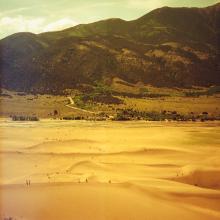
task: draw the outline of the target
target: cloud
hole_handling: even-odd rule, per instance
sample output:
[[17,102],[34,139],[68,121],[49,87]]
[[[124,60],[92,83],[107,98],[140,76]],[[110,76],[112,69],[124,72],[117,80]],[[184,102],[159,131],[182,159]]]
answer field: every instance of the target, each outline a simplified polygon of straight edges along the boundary
[[65,29],[65,28],[77,25],[78,23],[72,19],[68,17],[49,22],[45,17],[29,18],[20,15],[15,17],[5,16],[0,18],[0,25],[1,33],[4,33],[0,37],[4,37],[10,34],[18,32],[29,32],[38,33],[50,31],[55,31]]
[[43,32],[53,31],[56,30],[60,30],[70,27],[74,26],[78,24],[77,22],[70,18],[65,18],[58,20],[54,22],[50,23],[43,28]]
[[41,31],[42,26],[46,19],[42,18],[27,19],[22,16],[13,17],[5,16],[7,17],[2,17],[0,20],[0,24],[1,30],[5,30],[7,32],[11,31],[18,32],[32,32],[37,33]]

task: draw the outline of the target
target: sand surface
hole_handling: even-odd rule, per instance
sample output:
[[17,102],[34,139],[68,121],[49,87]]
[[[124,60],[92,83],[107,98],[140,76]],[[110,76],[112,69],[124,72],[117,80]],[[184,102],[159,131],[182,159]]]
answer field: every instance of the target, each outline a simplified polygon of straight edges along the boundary
[[[220,219],[220,123],[214,122],[210,123],[138,122],[100,122],[43,120],[39,122],[14,122],[1,118],[0,125],[0,219],[12,218],[18,220],[54,220],[58,219],[97,220],[160,220],[164,219],[199,220],[209,220]],[[25,183],[30,180],[30,187]]]

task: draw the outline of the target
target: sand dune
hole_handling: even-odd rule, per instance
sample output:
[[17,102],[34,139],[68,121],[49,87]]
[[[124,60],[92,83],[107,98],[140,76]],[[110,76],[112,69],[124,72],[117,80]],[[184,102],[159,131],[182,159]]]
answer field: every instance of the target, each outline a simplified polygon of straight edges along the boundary
[[[193,207],[193,205],[187,206],[178,204],[163,198],[157,197],[157,195],[149,195],[146,191],[146,193],[136,191],[129,187],[124,185],[104,184],[72,184],[38,185],[34,185],[29,188],[22,186],[12,186],[1,189],[3,190],[2,199],[6,202],[2,204],[5,211],[12,209],[17,220],[18,219],[101,219],[166,219],[178,219],[178,218],[191,220],[198,219],[211,219],[209,220],[219,219],[218,212],[213,211],[205,212],[207,211],[200,212],[200,210]],[[14,199],[13,200],[9,199],[11,195]],[[4,204],[9,204],[6,208]]]
[[[209,220],[220,219],[220,142],[218,138],[220,131],[219,123],[166,123],[128,122],[124,123],[112,122],[69,122],[43,121],[35,123],[15,122],[4,121],[0,127],[0,157],[1,165],[0,186],[0,219],[11,217],[15,219],[35,220],[74,219],[80,220],[99,219],[130,219],[134,220],[151,219],[158,219]],[[26,179],[31,181],[30,187],[26,185]]]
[[203,167],[199,167],[185,166],[187,167],[183,167],[182,171],[179,174],[175,179],[176,180],[185,183],[201,187],[215,189],[220,189],[220,168],[213,168]]

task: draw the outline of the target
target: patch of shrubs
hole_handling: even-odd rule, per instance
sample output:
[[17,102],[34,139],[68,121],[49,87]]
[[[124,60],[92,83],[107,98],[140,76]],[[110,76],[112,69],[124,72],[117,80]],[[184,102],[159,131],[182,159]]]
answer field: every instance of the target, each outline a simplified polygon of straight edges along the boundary
[[88,120],[103,121],[107,120],[120,121],[144,120],[151,121],[195,121],[193,122],[199,121],[203,122],[205,121],[209,121],[220,120],[220,116],[210,116],[207,111],[197,115],[192,112],[188,114],[184,115],[179,113],[175,111],[164,111],[160,112],[152,111],[139,111],[131,109],[118,109],[116,114],[114,117],[107,114],[103,112],[89,117],[79,116],[68,116],[61,118],[64,120]]
[[210,87],[208,90],[204,91],[195,91],[185,92],[185,96],[188,97],[193,97],[206,96],[204,95],[208,96],[212,96],[212,95],[220,93],[220,86],[212,86],[214,87]]
[[17,95],[20,96],[26,96],[26,93],[24,92],[18,92]]
[[194,92],[185,92],[185,96],[188,97],[197,97],[201,96],[206,95],[206,92],[198,92],[192,91]]
[[119,121],[137,120],[143,120],[158,121],[165,120],[165,119],[164,115],[157,112],[151,111],[153,112],[138,111],[131,109],[125,109],[127,110],[122,110],[118,112],[117,113],[116,118],[115,116],[114,120]]
[[65,120],[82,120],[86,119],[82,116],[66,116],[61,119]]
[[0,93],[0,95],[1,97],[12,98],[12,96],[8,94],[2,93]]
[[92,88],[91,86],[88,91],[76,96],[75,96],[74,100],[77,106],[82,108],[85,107],[86,103],[91,102],[95,103],[114,104],[120,104],[124,102],[122,100],[118,98],[113,96],[112,91],[110,87],[100,82],[95,82],[95,84]]
[[109,119],[109,115],[105,114],[107,113],[102,112],[100,113],[95,115],[87,116],[66,116],[61,119],[66,120],[88,120],[92,121],[90,120],[95,121],[104,121]]
[[111,95],[112,94],[105,95],[107,94],[95,94],[91,93],[93,94],[85,94],[82,98],[83,102],[86,102],[91,101],[95,103],[113,104],[120,104],[124,102],[120,99]]
[[39,121],[39,118],[36,116],[17,116],[13,115],[15,116],[11,116],[12,120],[15,121]]
[[114,95],[126,97],[133,98],[156,98],[167,97],[170,95],[166,94],[156,93],[145,92],[141,92],[138,94],[123,92],[114,92]]
[[125,109],[127,110],[123,110],[119,111],[114,119],[114,120],[119,121],[139,120],[158,121],[166,121],[164,120],[173,121],[207,121],[220,120],[220,117],[208,116],[210,115],[206,112],[201,113],[203,114],[196,115],[192,112],[186,115],[184,115],[180,114],[175,111],[164,111],[160,112],[152,111],[149,112],[145,111],[138,111],[131,109]]

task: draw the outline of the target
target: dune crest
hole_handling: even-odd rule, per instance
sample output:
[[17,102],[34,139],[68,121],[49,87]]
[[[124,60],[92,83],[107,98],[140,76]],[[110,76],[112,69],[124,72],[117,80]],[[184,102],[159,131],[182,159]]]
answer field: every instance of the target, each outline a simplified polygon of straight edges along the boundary
[[[211,123],[197,124],[160,122],[156,123],[143,122],[139,123],[133,122],[122,123],[104,122],[69,122],[57,130],[57,121],[51,121],[34,123],[29,126],[21,126],[22,122],[11,125],[11,122],[4,121],[0,127],[0,134],[3,141],[0,147],[1,174],[0,179],[0,219],[11,217],[17,220],[23,219],[32,220],[76,219],[80,220],[97,219],[95,220],[132,219],[142,220],[151,219],[178,219],[197,220],[220,220],[220,146],[218,140],[214,139],[220,132],[220,127],[215,122]],[[31,134],[26,136],[20,134]]]

